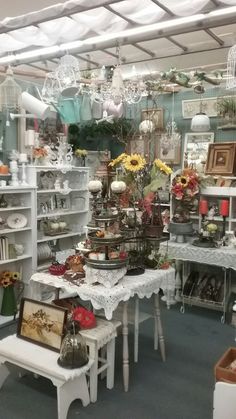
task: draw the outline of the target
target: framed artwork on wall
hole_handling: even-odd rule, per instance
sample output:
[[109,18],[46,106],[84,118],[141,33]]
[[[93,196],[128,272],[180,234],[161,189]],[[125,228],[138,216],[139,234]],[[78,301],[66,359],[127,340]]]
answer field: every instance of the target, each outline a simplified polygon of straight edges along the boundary
[[202,112],[206,113],[208,117],[217,117],[217,97],[212,97],[214,98],[202,98],[202,100],[199,99],[185,100],[182,101],[182,115],[184,119],[189,119],[193,118],[196,114],[200,112],[200,104],[202,101]]
[[153,124],[154,131],[162,131],[164,128],[164,112],[163,108],[155,108],[149,109],[143,109],[141,112],[141,119],[142,121],[146,120],[150,120],[154,123]]
[[126,152],[129,154],[139,154],[145,157],[148,162],[150,155],[150,143],[151,139],[149,135],[136,135],[129,139],[129,140],[126,147]]
[[61,307],[26,298],[22,298],[21,302],[19,318],[17,330],[17,336],[20,338],[55,351],[59,352],[60,350],[62,339],[64,334],[68,311]]
[[198,133],[190,132],[185,134],[184,145],[184,154],[183,163],[187,165],[187,166],[194,165],[202,164],[206,162],[208,153],[209,144],[214,142],[214,132],[206,132]]
[[155,143],[154,158],[158,158],[167,163],[175,165],[179,165],[181,161],[181,146],[180,144],[175,146],[173,145],[168,144],[166,147],[163,143],[162,145],[160,140],[161,136],[159,134],[156,139]]
[[236,143],[230,142],[222,143],[210,144],[209,146],[207,160],[205,173],[208,174],[223,175],[227,176],[234,175],[236,170]]

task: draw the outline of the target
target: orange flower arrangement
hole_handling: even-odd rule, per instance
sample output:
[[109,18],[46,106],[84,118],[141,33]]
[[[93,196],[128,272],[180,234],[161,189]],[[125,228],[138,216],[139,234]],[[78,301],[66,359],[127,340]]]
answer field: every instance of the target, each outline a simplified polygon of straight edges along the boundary
[[42,147],[35,147],[33,150],[33,157],[35,158],[39,158],[46,157],[48,154],[46,149]]

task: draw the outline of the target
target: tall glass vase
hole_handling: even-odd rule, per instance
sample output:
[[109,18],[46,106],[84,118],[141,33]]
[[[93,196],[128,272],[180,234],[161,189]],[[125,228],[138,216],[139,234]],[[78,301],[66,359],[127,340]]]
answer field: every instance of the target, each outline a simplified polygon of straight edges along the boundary
[[4,287],[3,294],[1,310],[1,315],[6,316],[8,316],[15,315],[17,311],[16,296],[15,297],[14,287],[15,286],[11,285],[5,288]]

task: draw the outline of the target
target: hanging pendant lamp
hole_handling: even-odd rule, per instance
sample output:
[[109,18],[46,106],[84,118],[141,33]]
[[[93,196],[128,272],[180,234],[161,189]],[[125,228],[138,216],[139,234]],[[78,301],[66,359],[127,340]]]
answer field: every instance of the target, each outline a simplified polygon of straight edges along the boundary
[[200,94],[200,112],[195,115],[192,119],[191,124],[191,130],[195,132],[202,132],[209,131],[210,129],[210,120],[208,116],[202,110],[202,93],[206,92],[205,91],[205,89],[202,85],[196,85],[194,89],[195,93]]

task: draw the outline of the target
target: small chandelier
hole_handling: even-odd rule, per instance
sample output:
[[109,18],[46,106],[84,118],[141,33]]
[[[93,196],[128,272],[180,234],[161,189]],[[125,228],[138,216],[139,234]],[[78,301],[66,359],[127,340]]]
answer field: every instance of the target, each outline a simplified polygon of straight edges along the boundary
[[112,79],[111,81],[108,81],[106,76],[104,66],[101,70],[100,74],[98,78],[93,78],[90,86],[89,87],[89,92],[91,100],[99,103],[103,103],[107,101],[111,102],[117,105],[124,102],[131,104],[139,103],[144,95],[146,94],[146,86],[144,82],[138,77],[133,66],[133,72],[132,78],[128,80],[124,80],[122,75],[120,53],[120,49],[118,46],[117,48],[118,63],[113,72]]
[[195,132],[202,132],[209,131],[210,127],[210,120],[208,116],[203,112],[202,97],[202,93],[206,92],[205,91],[205,89],[202,85],[196,85],[194,89],[195,93],[200,94],[200,112],[195,115],[192,119],[191,124],[191,130]]
[[167,152],[168,151],[173,150],[176,146],[180,145],[181,135],[178,131],[178,129],[175,120],[175,108],[174,95],[174,91],[173,89],[172,98],[172,114],[171,121],[168,122],[166,126],[166,131],[165,133],[161,135],[160,142],[161,148]]

